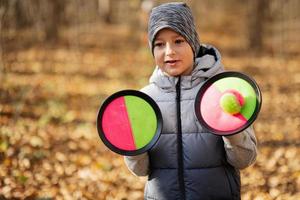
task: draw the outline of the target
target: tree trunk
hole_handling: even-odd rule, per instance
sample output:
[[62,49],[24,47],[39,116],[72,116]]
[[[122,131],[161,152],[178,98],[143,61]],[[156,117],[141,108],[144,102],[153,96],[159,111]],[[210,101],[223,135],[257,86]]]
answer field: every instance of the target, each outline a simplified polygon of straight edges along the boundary
[[45,32],[46,38],[44,38],[48,41],[55,41],[58,39],[59,33],[59,27],[62,23],[63,20],[62,20],[64,8],[65,7],[64,2],[65,1],[57,0],[52,0],[52,1],[42,4],[42,6],[47,6],[43,8],[44,9],[42,10],[49,9],[44,19],[45,27]]
[[253,0],[248,2],[250,3],[250,7],[248,15],[248,36],[249,46],[248,44],[249,49],[259,52],[263,49],[263,45],[264,29],[265,25],[269,2],[268,0]]
[[[31,6],[30,3],[33,3],[29,1],[16,1],[15,4],[16,23],[16,28],[19,29],[26,27],[31,25],[32,21],[29,16],[28,13],[28,6]],[[29,2],[29,5],[28,4]]]

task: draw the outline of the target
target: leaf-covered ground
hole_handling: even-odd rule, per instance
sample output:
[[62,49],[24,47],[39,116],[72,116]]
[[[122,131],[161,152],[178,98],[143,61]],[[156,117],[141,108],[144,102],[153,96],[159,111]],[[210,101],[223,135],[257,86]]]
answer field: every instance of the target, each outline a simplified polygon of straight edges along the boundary
[[[147,84],[148,78],[153,69],[152,57],[145,42],[144,48],[134,49],[125,47],[126,43],[105,48],[116,40],[104,41],[103,47],[83,46],[71,46],[59,44],[50,47],[41,45],[36,45],[32,47],[7,51],[3,50],[2,63],[5,68],[1,75],[0,98],[0,199],[103,199],[110,200],[114,199],[133,200],[142,199],[144,183],[146,179],[133,176],[126,168],[122,157],[111,152],[100,142],[96,129],[96,119],[98,108],[105,97],[121,89],[138,89]],[[230,52],[226,47],[230,40],[228,39],[218,45],[223,54],[223,61],[226,69],[244,72],[251,76],[258,82],[263,94],[263,104],[260,116],[255,123],[256,134],[258,141],[259,153],[256,164],[242,171],[242,200],[264,200],[274,199],[279,200],[300,199],[300,66],[300,56],[266,55],[256,56],[247,55],[247,52],[235,53]],[[208,40],[214,40],[213,35],[206,35]]]

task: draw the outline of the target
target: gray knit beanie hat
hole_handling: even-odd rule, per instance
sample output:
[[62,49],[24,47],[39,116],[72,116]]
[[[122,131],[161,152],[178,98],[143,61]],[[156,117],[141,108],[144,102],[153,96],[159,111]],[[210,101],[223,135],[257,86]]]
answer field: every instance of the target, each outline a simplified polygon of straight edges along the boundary
[[200,46],[198,35],[196,31],[194,21],[191,10],[185,3],[179,2],[174,2],[170,3],[166,3],[159,6],[153,8],[150,14],[148,26],[148,36],[150,48],[153,55],[153,50],[154,46],[153,46],[156,35],[159,31],[165,28],[169,28],[178,33],[184,37],[191,47],[194,53],[194,57],[198,57],[197,56]]

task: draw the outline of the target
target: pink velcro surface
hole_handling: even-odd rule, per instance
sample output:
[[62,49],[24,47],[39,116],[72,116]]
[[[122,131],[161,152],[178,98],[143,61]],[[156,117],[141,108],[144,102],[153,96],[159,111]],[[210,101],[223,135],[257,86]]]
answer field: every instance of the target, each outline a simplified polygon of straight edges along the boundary
[[[241,127],[245,124],[246,124],[247,120],[245,117],[240,114],[231,115],[223,111],[219,103],[220,99],[223,94],[222,92],[217,89],[218,88],[213,85],[212,84],[205,92],[202,98],[202,101],[200,107],[200,111],[202,115],[203,120],[211,127],[214,129],[221,131],[233,131]],[[223,134],[226,135],[226,133]]]
[[103,115],[102,122],[102,126],[105,136],[110,143],[116,147],[123,150],[136,150],[133,137],[131,126],[128,115],[124,97],[119,97],[111,102],[106,108]]

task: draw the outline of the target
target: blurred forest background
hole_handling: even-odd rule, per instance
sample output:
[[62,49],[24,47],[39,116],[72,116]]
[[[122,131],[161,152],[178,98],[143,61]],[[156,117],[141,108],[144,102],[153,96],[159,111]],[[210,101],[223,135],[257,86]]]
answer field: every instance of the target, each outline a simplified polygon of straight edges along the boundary
[[[78,199],[135,200],[142,199],[145,179],[133,176],[126,168],[122,157],[111,152],[100,142],[96,129],[96,118],[98,109],[104,99],[111,94],[121,89],[139,89],[146,85],[154,67],[154,63],[147,42],[147,16],[152,7],[164,1],[135,0],[0,0],[0,199],[33,199],[38,200],[67,199]],[[261,113],[254,125],[258,141],[259,153],[256,164],[242,171],[242,200],[279,200],[300,199],[300,42],[300,0],[191,0],[186,2],[192,7],[201,42],[214,45],[222,52],[225,69],[241,71],[251,76],[258,82],[263,94],[263,104]]]

